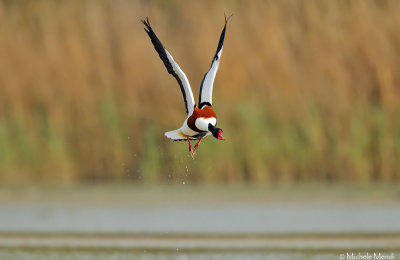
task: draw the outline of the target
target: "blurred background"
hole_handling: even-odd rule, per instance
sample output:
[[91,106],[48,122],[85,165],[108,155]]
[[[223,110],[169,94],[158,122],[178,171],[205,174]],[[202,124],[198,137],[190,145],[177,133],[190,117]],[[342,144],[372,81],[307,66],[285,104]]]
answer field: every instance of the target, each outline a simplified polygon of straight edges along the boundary
[[[196,183],[289,183],[306,181],[368,183],[397,181],[400,177],[400,91],[399,87],[400,45],[400,3],[395,1],[184,1],[62,1],[0,1],[0,183],[69,183],[95,181],[122,181],[150,183],[167,183],[180,181],[184,178]],[[164,132],[178,128],[186,116],[177,82],[168,74],[143,29],[140,19],[149,17],[154,30],[188,76],[197,100],[201,79],[209,68],[224,21],[224,12],[235,14],[228,25],[221,65],[216,78],[214,91],[215,109],[227,140],[223,143],[208,137],[193,160],[188,154],[186,142],[174,142],[164,138]]]
[[[212,1],[46,0],[1,0],[0,7],[0,208],[4,218],[0,221],[0,238],[11,239],[4,232],[128,232],[181,233],[212,232],[277,233],[399,232],[400,170],[400,1],[311,1],[244,1],[236,0]],[[178,84],[167,72],[139,21],[148,17],[155,32],[189,78],[196,100],[201,81],[210,66],[224,22],[224,13],[234,15],[228,24],[221,62],[214,85],[214,108],[218,116],[218,124],[224,131],[225,143],[210,137],[205,139],[194,158],[187,152],[187,142],[174,142],[164,137],[164,132],[179,128],[186,115]],[[400,236],[390,235],[396,241],[394,248],[400,249]],[[150,205],[161,211],[139,211]],[[250,255],[232,257],[214,259],[246,259]],[[284,255],[281,259],[296,259],[296,255]],[[214,211],[222,205],[228,205],[228,210]],[[309,259],[309,252],[297,259]],[[131,215],[137,219],[128,225]],[[287,206],[294,201],[297,207]]]

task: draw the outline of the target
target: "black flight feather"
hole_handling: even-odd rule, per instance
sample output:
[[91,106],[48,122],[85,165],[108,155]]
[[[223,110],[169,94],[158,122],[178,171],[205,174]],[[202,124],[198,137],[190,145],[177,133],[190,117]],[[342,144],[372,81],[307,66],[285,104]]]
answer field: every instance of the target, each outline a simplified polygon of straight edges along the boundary
[[[225,14],[224,13],[225,19],[225,24],[220,36],[216,52],[212,61],[211,66],[212,67],[213,62],[217,60],[218,60],[218,54],[220,51],[222,49],[225,36],[225,34],[227,22],[230,18],[233,15],[231,15],[227,18]],[[208,70],[206,74],[205,74],[201,83],[199,97],[199,106],[200,110],[203,106],[207,105],[208,106],[213,106],[208,102],[202,102],[201,99],[202,92],[204,83],[204,81],[208,73]]]
[[144,29],[150,38],[153,45],[155,49],[159,55],[165,66],[169,74],[173,75],[175,77],[179,84],[184,99],[186,111],[188,114],[188,110],[186,96],[185,90],[181,80],[174,70],[167,56],[166,50],[165,48],[152,29],[149,22],[148,18],[145,19],[147,20],[141,20],[142,22],[146,27]]

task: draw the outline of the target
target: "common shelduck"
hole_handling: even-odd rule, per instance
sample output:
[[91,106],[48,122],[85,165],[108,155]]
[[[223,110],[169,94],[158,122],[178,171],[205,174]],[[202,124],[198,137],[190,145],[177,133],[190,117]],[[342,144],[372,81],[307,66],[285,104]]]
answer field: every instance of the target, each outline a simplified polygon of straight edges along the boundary
[[[194,154],[201,143],[202,139],[212,134],[216,138],[220,140],[225,140],[222,134],[223,130],[216,127],[217,122],[217,118],[212,106],[212,96],[213,84],[218,68],[223,46],[227,22],[230,19],[225,17],[225,24],[221,34],[216,52],[209,70],[205,75],[201,83],[199,97],[199,103],[197,108],[196,106],[191,88],[188,80],[185,74],[173,58],[171,54],[167,51],[154,32],[151,27],[148,18],[142,21],[146,27],[145,30],[150,38],[154,47],[164,64],[169,74],[173,75],[178,82],[183,95],[187,116],[182,126],[178,129],[164,133],[167,138],[177,141],[188,141],[189,145],[189,152]],[[190,140],[198,140],[193,149]]]

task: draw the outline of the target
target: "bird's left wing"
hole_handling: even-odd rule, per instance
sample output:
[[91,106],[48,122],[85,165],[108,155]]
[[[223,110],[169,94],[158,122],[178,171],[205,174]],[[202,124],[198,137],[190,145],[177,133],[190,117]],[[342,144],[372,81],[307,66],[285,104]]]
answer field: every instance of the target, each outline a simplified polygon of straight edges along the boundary
[[209,70],[205,75],[203,79],[200,87],[199,104],[199,108],[201,109],[204,105],[212,106],[212,97],[213,85],[217,70],[218,70],[219,63],[222,52],[227,22],[227,19],[225,15],[225,24],[221,34],[220,37],[216,53],[212,61],[212,62],[211,66]]
[[184,101],[185,103],[186,113],[190,115],[194,111],[195,103],[192,91],[188,80],[185,74],[174,60],[171,54],[167,51],[154,32],[151,27],[148,18],[146,20],[142,20],[142,23],[146,26],[145,30],[149,36],[154,47],[164,64],[167,69],[168,73],[174,76],[178,82],[183,95]]

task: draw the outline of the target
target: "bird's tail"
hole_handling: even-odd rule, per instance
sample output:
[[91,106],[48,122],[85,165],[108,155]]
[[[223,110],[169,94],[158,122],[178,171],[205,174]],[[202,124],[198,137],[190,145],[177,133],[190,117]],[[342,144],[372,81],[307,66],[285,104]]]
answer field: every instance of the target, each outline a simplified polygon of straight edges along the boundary
[[183,141],[187,140],[187,137],[182,133],[181,129],[177,129],[172,131],[166,132],[165,131],[165,135],[166,137],[175,141]]

